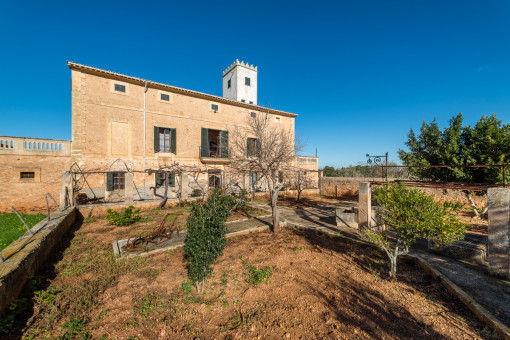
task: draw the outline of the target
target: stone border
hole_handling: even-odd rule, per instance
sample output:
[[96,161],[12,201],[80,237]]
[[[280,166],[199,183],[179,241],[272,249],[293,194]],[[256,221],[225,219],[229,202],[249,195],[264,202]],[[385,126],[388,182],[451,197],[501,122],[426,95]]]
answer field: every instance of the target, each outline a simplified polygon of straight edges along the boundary
[[2,252],[5,261],[0,264],[0,316],[18,296],[22,291],[29,277],[35,274],[44,263],[47,257],[60,242],[69,229],[75,222],[77,212],[75,208],[71,207],[63,211],[52,213],[50,221],[46,218],[34,226],[31,230],[35,235],[31,236],[27,233],[23,236],[5,248]]
[[403,257],[412,259],[417,264],[435,278],[439,280],[448,291],[458,299],[473,313],[483,322],[496,331],[503,339],[510,340],[510,329],[497,319],[486,309],[478,303],[468,294],[443,274],[439,272],[436,268],[418,255],[404,255]]
[[[453,296],[459,300],[482,322],[497,332],[497,334],[506,340],[510,340],[510,329],[495,317],[486,309],[478,303],[468,294],[443,274],[438,271],[434,266],[417,255],[406,254],[408,255],[401,255],[401,258],[405,258],[413,260],[413,261],[435,278],[439,280],[443,285]],[[360,245],[369,246],[382,252],[382,250],[373,244],[360,240],[318,228],[312,228],[301,224],[288,221],[287,226],[294,226],[299,229],[310,230],[323,234],[340,238]]]
[[[121,246],[128,240],[126,239],[122,240],[117,240],[112,243],[114,254],[118,259],[134,257],[139,256],[147,256],[152,255],[166,251],[173,250],[184,246],[184,242],[179,242],[175,244],[162,248],[156,249],[151,251],[135,253],[124,253],[122,256]],[[244,230],[239,231],[226,234],[226,239],[254,232],[259,232],[263,231],[270,230],[270,225],[265,225],[263,226],[255,227]],[[183,231],[181,234],[185,235],[188,233]]]

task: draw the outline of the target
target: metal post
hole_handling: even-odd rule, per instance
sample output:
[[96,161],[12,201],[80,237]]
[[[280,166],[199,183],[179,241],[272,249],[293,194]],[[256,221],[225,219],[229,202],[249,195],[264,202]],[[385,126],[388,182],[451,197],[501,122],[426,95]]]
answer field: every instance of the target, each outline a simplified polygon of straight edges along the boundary
[[505,173],[506,167],[507,166],[503,165],[503,187],[506,187],[506,177]]
[[26,228],[27,230],[30,234],[31,235],[33,235],[33,233],[30,229],[29,227],[21,216],[14,207],[11,207],[11,208],[16,214],[22,222]]
[[50,220],[50,210],[48,201],[48,197],[46,194],[45,197],[47,207],[48,221]]
[[47,194],[52,200],[55,204],[57,208],[59,208],[59,204],[57,204],[56,200],[50,195],[52,194],[47,193]]

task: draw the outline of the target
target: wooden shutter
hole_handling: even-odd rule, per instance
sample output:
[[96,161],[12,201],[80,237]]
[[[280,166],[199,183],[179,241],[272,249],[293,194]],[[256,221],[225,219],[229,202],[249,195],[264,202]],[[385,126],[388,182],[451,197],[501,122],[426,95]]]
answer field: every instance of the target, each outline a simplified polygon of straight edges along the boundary
[[162,182],[162,178],[163,178],[161,173],[155,173],[155,185],[156,187],[160,187]]
[[106,176],[106,183],[107,191],[112,191],[114,190],[113,185],[114,179],[113,181],[114,174],[112,173],[107,173]]
[[169,174],[169,185],[170,187],[174,187],[175,185],[175,174]]
[[256,139],[256,145],[255,156],[258,156],[260,153],[261,146],[260,139]]
[[171,136],[170,147],[170,152],[176,154],[176,129],[174,128],[172,129],[170,129]]
[[221,131],[220,134],[220,157],[223,158],[228,158],[228,131]]
[[209,152],[208,133],[208,129],[206,128],[202,128],[201,131],[201,157],[209,157]]
[[154,127],[154,151],[155,153],[160,151],[159,149],[160,145],[159,136],[159,127],[155,126]]

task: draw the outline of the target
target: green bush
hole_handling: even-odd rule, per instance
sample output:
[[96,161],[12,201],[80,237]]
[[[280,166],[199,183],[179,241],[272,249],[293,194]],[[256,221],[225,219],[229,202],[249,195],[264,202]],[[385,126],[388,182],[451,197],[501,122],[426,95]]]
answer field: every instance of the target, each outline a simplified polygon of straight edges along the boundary
[[140,220],[141,218],[139,209],[134,210],[134,206],[130,206],[125,209],[123,213],[120,213],[111,209],[108,209],[106,219],[111,225],[122,226],[127,226],[132,224]]
[[202,195],[202,191],[199,189],[194,189],[193,191],[192,189],[191,197],[201,197]]
[[201,204],[196,202],[192,203],[191,208],[191,212],[187,220],[187,226],[188,234],[186,238],[184,249],[188,270],[188,276],[198,289],[203,284],[204,280],[211,274],[212,270],[211,266],[214,262],[221,254],[226,245],[226,220],[231,213],[235,208],[246,200],[245,196],[238,198],[231,196],[222,196],[220,190],[216,189],[208,198],[206,202]]
[[438,246],[446,246],[455,241],[463,238],[466,225],[462,224],[452,212],[461,208],[461,204],[449,202],[439,203],[435,201],[433,197],[416,188],[410,189],[404,185],[394,184],[374,189],[374,198],[379,207],[378,214],[381,219],[381,223],[386,225],[388,229],[394,233],[395,244],[390,244],[386,230],[382,232],[365,229],[362,234],[368,239],[384,249],[391,261],[390,278],[396,279],[396,264],[397,256],[408,252],[410,246],[414,244],[416,240],[422,238],[431,240]]

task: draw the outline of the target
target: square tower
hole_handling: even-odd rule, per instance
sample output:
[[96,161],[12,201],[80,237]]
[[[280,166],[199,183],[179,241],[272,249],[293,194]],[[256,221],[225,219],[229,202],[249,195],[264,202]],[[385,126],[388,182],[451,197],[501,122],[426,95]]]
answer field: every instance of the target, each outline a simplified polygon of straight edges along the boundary
[[236,61],[223,72],[223,97],[232,100],[249,104],[257,105],[257,67],[236,59]]

